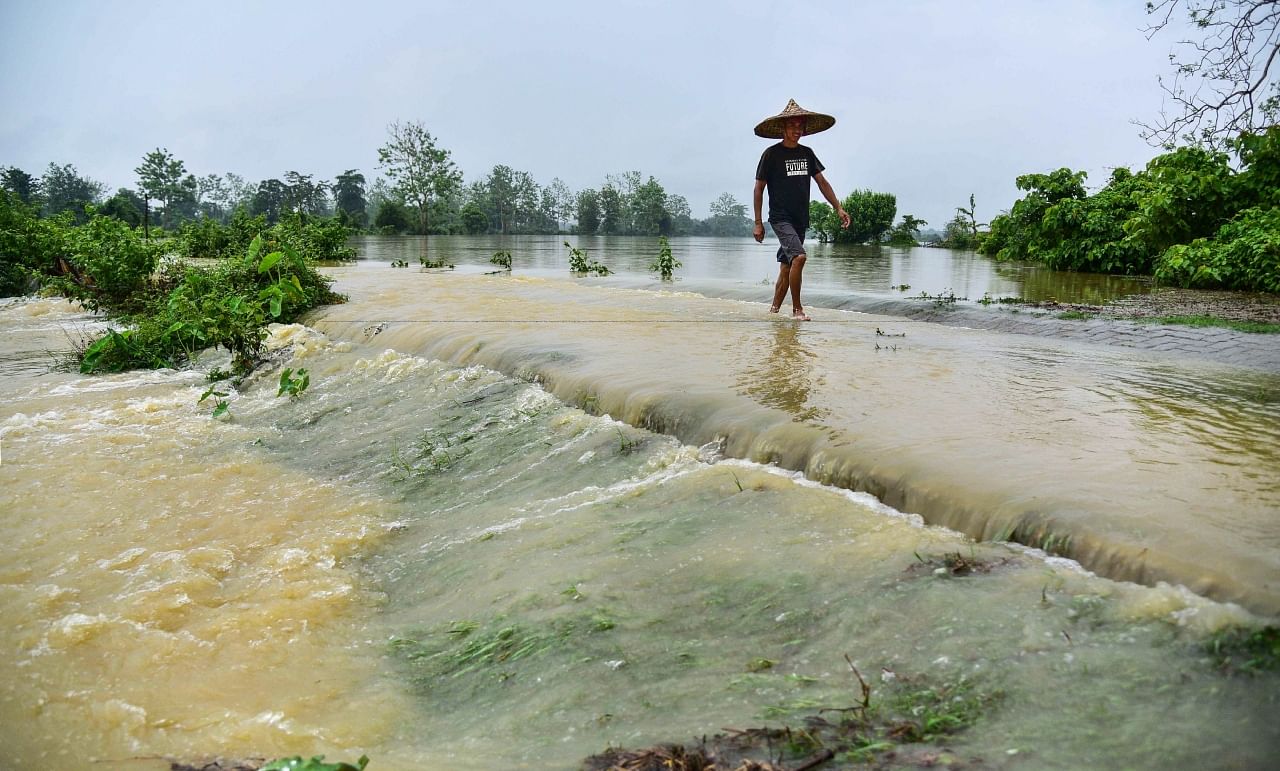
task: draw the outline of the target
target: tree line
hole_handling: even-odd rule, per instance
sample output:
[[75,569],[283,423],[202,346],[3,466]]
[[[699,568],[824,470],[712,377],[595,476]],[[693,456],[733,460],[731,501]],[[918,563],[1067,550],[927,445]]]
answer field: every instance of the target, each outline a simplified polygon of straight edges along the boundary
[[747,207],[726,191],[711,204],[707,218],[695,218],[685,197],[667,191],[658,179],[633,171],[607,176],[600,187],[574,191],[559,177],[541,185],[531,174],[500,163],[476,180],[466,181],[450,155],[420,122],[391,123],[387,142],[378,150],[380,174],[371,181],[358,169],[347,169],[330,181],[294,170],[254,183],[235,173],[195,175],[165,147],[146,153],[136,169],[136,184],[107,195],[108,186],[81,174],[74,165],[51,163],[39,177],[14,166],[0,168],[0,186],[47,217],[67,212],[77,223],[87,222],[86,206],[129,225],[171,231],[188,222],[206,220],[227,224],[237,212],[274,223],[291,214],[336,218],[342,225],[359,231],[404,234],[476,234],[687,235],[742,236],[751,234]]

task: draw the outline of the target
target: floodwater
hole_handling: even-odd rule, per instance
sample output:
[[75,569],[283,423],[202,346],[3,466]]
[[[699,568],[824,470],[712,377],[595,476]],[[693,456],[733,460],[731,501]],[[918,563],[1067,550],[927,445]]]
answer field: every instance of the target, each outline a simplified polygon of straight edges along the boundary
[[[331,760],[371,756],[371,769],[569,769],[603,748],[689,740],[727,728],[789,724],[858,699],[846,655],[869,680],[875,704],[918,688],[960,686],[982,697],[975,725],[941,742],[967,764],[999,768],[1266,768],[1279,744],[1277,675],[1222,672],[1203,648],[1217,629],[1273,623],[1280,612],[1277,462],[1280,404],[1274,375],[817,309],[810,325],[767,317],[764,304],[692,292],[686,283],[640,290],[636,275],[582,281],[549,264],[512,275],[485,275],[479,259],[447,273],[393,268],[379,258],[332,270],[350,301],[273,332],[271,361],[228,397],[228,416],[213,420],[203,373],[227,361],[209,352],[194,369],[88,377],[43,366],[95,320],[58,300],[0,304],[0,613],[0,768],[162,769],[166,759],[327,754]],[[309,368],[312,386],[297,400],[275,396],[281,368]],[[1012,535],[1072,555],[1079,563],[992,539]],[[944,566],[959,557],[980,567],[957,575]]]
[[[810,258],[804,272],[806,287],[820,291],[852,292],[870,298],[953,295],[974,302],[984,298],[1017,298],[1032,302],[1049,301],[1096,304],[1127,295],[1151,292],[1152,284],[1145,278],[1054,271],[1034,263],[1002,263],[973,252],[921,247],[879,247],[808,242]],[[515,236],[460,237],[364,236],[352,239],[361,259],[386,264],[400,259],[417,268],[420,259],[443,260],[458,265],[493,267],[488,263],[495,251],[510,251],[515,271],[537,275],[563,275],[567,262],[566,239],[618,273],[646,275],[658,252],[656,239],[639,237]],[[773,282],[776,277],[776,241],[770,237],[761,245],[750,238],[671,238],[673,253],[683,266],[676,273],[682,280],[718,284],[722,287]]]

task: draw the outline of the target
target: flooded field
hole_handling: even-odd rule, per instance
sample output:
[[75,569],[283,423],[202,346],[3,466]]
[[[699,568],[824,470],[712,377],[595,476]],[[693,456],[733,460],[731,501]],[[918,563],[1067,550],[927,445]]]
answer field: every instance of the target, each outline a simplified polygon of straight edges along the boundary
[[[351,300],[272,333],[270,361],[228,397],[228,415],[212,419],[204,374],[227,360],[210,352],[193,369],[88,377],[46,367],[76,333],[99,322],[58,300],[18,301],[0,305],[0,518],[6,535],[0,572],[0,768],[163,769],[166,757],[368,756],[381,769],[570,769],[609,746],[638,747],[765,725],[786,726],[859,701],[858,669],[883,716],[953,725],[955,732],[898,746],[895,763],[912,768],[945,747],[966,768],[1267,768],[1279,745],[1277,674],[1248,672],[1248,655],[1212,646],[1222,629],[1256,629],[1280,616],[1279,384],[1273,376],[1203,364],[1180,367],[1141,355],[830,311],[813,326],[769,319],[760,304],[683,291],[634,289],[629,278],[579,281],[562,274],[544,238],[547,264],[489,277],[485,242],[448,274],[389,268],[379,257],[331,271]],[[758,282],[769,262],[727,253],[685,263],[709,281]],[[298,399],[276,396],[281,368],[308,367],[312,386]],[[1014,293],[996,273],[962,287],[947,267],[956,293]],[[852,767],[885,751],[870,749],[822,767]],[[944,269],[904,266],[906,284]]]

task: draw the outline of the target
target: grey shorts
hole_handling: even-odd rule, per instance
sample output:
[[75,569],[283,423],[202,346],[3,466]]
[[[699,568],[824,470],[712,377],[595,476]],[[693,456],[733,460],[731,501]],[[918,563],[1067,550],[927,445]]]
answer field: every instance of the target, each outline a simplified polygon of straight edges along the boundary
[[777,261],[782,264],[789,265],[794,257],[805,254],[805,250],[803,246],[804,232],[798,232],[790,222],[769,222],[780,243],[777,255]]

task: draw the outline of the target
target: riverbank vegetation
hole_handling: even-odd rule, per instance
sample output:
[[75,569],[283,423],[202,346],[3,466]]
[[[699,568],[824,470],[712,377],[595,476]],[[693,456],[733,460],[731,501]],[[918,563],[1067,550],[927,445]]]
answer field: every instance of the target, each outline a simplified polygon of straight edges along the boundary
[[[208,347],[223,347],[233,355],[233,375],[250,372],[260,357],[268,323],[294,321],[311,308],[343,299],[330,290],[331,280],[315,271],[314,263],[349,258],[345,230],[332,222],[311,222],[297,215],[267,227],[265,220],[252,218],[225,227],[208,222],[177,238],[159,241],[146,239],[138,229],[88,207],[83,225],[66,213],[47,217],[12,193],[0,190],[0,288],[6,294],[20,294],[38,288],[65,296],[109,317],[109,327],[102,336],[85,342],[78,362],[82,373],[182,366]],[[182,256],[212,258],[197,265]]]
[[1030,174],[1017,178],[1017,187],[1027,192],[1007,213],[995,217],[978,250],[1002,260],[1041,261],[1052,269],[1154,276],[1160,283],[1191,288],[1220,288],[1280,292],[1280,127],[1272,126],[1256,133],[1244,133],[1227,142],[1230,153],[1199,146],[1184,146],[1156,157],[1140,172],[1118,167],[1102,189],[1089,195],[1084,188],[1086,173],[1063,168],[1047,174]]

